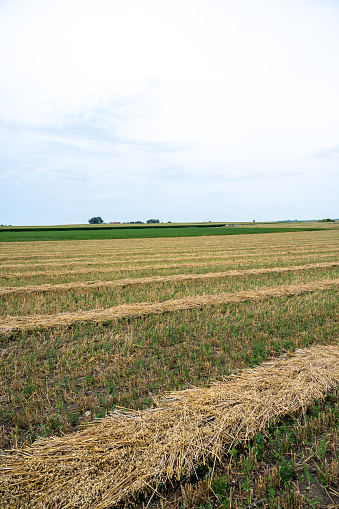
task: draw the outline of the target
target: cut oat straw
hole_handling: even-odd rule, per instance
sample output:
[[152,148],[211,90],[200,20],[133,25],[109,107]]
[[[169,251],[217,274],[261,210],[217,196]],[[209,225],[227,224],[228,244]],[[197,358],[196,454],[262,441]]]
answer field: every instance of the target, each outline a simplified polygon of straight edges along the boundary
[[[171,261],[190,260],[239,258],[256,256],[267,253],[267,249],[259,250],[252,247],[244,251],[236,250],[228,250],[224,249],[220,251],[215,250],[206,252],[202,249],[197,252],[192,250],[188,251],[173,253],[169,257],[167,252],[154,255],[146,255],[142,258],[133,256],[126,256],[119,253],[113,258],[103,255],[99,258],[92,257],[72,258],[68,257],[64,258],[45,259],[39,262],[35,257],[35,261],[30,260],[26,263],[10,263],[0,265],[0,269],[16,268],[47,267],[65,266],[96,265],[110,265],[159,261]],[[287,251],[285,246],[284,250],[278,250],[279,248],[272,246],[269,250],[270,254],[273,252],[275,256],[288,254],[293,255],[303,254],[306,251],[299,249],[290,249]],[[339,252],[337,247],[332,248],[327,246],[314,246],[317,248],[307,250],[307,254],[335,253]]]
[[178,274],[166,276],[156,276],[136,278],[128,278],[110,281],[97,281],[75,282],[55,284],[30,285],[19,287],[0,287],[0,296],[4,296],[12,294],[23,294],[49,292],[59,292],[71,290],[77,290],[95,288],[95,289],[107,287],[123,287],[131,285],[154,283],[160,283],[190,280],[213,279],[227,277],[234,277],[250,275],[289,272],[320,268],[327,268],[339,266],[339,261],[328,262],[282,267],[263,268],[253,269],[232,270],[225,272],[218,272],[198,274]]
[[303,412],[316,399],[320,399],[339,384],[339,346],[318,346],[299,351],[289,358],[273,360],[253,369],[248,369],[205,388],[194,388],[167,394],[155,408],[135,412],[119,409],[100,421],[91,424],[81,431],[70,435],[36,441],[32,446],[8,452],[0,458],[0,507],[11,509],[18,508],[61,508],[80,507],[84,509],[104,509],[125,501],[131,507],[138,493],[156,490],[159,483],[176,480],[195,473],[197,466],[210,461],[222,460],[236,441],[246,441],[267,428],[272,418]]
[[292,295],[298,295],[302,293],[328,289],[339,286],[339,279],[329,279],[294,285],[283,285],[272,288],[265,288],[258,290],[252,290],[229,293],[222,293],[215,295],[207,295],[187,297],[154,303],[148,302],[118,305],[110,308],[98,309],[87,311],[68,312],[51,315],[16,316],[7,316],[5,320],[0,323],[0,335],[7,335],[13,332],[28,329],[33,329],[39,327],[51,327],[61,325],[70,325],[74,323],[85,322],[98,322],[134,316],[138,316],[168,312],[196,308],[213,305],[219,305],[227,303],[241,302],[249,300],[261,300],[267,298],[271,298]]
[[[19,278],[19,279],[37,277],[47,278],[54,277],[73,277],[77,275],[114,273],[129,272],[173,270],[191,270],[209,268],[220,266],[225,267],[242,264],[252,264],[265,262],[270,263],[276,263],[281,260],[285,263],[295,261],[296,257],[285,256],[281,258],[263,255],[258,258],[251,258],[247,256],[242,259],[238,258],[224,260],[219,258],[217,260],[209,259],[205,262],[190,262],[147,265],[137,265],[127,266],[125,265],[95,268],[78,268],[79,266],[66,270],[60,270],[52,271],[48,270],[21,272],[0,273],[0,280]],[[325,257],[328,261],[323,263],[329,263],[337,261],[337,255],[325,253],[310,256],[306,254],[297,258],[299,262],[306,258],[309,261],[318,260]],[[332,260],[333,256],[336,260]]]

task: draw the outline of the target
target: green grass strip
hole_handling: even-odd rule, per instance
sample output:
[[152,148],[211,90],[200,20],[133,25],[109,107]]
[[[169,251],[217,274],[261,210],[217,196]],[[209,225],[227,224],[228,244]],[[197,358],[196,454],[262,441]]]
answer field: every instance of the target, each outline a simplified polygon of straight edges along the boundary
[[190,226],[186,227],[170,227],[163,228],[155,227],[151,228],[147,227],[130,228],[88,229],[72,229],[30,230],[18,229],[18,231],[0,230],[0,242],[46,241],[72,240],[111,239],[153,238],[174,237],[190,237],[201,236],[257,234],[308,231],[323,231],[325,228],[288,228],[284,227],[280,228],[276,227],[235,227],[231,228],[221,227]]

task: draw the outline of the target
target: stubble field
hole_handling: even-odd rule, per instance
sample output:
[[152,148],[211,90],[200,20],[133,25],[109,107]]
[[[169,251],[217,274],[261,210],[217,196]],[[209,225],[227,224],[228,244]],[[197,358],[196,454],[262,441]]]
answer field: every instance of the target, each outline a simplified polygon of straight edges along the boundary
[[[259,365],[265,361],[316,345],[338,345],[339,230],[328,231],[300,232],[231,236],[1,243],[0,249],[0,448],[4,451],[27,446],[39,438],[74,433],[95,418],[101,418],[120,406],[135,410],[156,407],[163,393],[192,387],[208,387],[215,380]],[[245,507],[274,507],[311,507],[312,499],[319,498],[318,507],[335,507],[338,500],[338,454],[335,436],[339,420],[337,395],[333,391],[328,398],[315,402],[308,414],[290,415],[255,436],[254,440],[233,448],[206,481],[211,468],[206,462],[195,482],[188,475],[166,493],[167,503],[158,492],[152,502],[160,507]],[[289,432],[282,432],[286,443],[282,452],[279,434],[287,425]],[[320,444],[326,445],[323,457],[312,450]],[[149,501],[146,495],[135,499],[136,506]],[[309,468],[310,450],[315,471]],[[326,460],[328,464],[326,472],[321,465]],[[19,502],[13,502],[13,507],[22,507]],[[332,417],[326,420],[329,410]]]

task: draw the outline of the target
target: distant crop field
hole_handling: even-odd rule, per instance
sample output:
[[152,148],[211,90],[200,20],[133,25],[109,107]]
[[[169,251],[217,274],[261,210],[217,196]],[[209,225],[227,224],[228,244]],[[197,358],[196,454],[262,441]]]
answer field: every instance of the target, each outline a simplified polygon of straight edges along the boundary
[[308,223],[307,225],[290,226],[281,226],[275,225],[263,226],[233,226],[229,227],[221,226],[198,225],[194,226],[188,225],[160,225],[125,226],[125,225],[110,227],[112,226],[56,227],[51,228],[45,227],[23,228],[0,228],[0,242],[46,241],[72,240],[113,239],[152,238],[209,236],[232,235],[242,235],[264,233],[288,232],[304,230],[307,231],[313,231],[328,228],[338,228],[338,223],[334,226],[322,225],[312,226]]
[[[203,228],[193,227],[186,230],[152,230],[132,231],[122,230],[122,237],[95,230],[86,241],[87,232],[0,232],[4,239],[0,246],[0,449],[5,450],[33,443],[39,438],[74,433],[95,419],[121,407],[137,410],[152,408],[164,393],[191,387],[206,388],[214,381],[259,365],[267,360],[316,345],[337,345],[339,328],[339,229],[287,231],[281,228]],[[246,507],[245,468],[253,468],[252,494],[256,491],[269,501],[269,490],[274,488],[276,496],[306,500],[307,490],[301,480],[296,491],[298,465],[280,484],[270,485],[258,464],[264,460],[267,469],[274,468],[270,451],[276,451],[280,443],[274,431],[271,439],[268,431],[242,449],[234,448],[233,457],[243,458],[239,464],[228,460],[229,472],[220,466],[219,476],[205,486],[203,466],[199,496],[191,507],[230,507],[217,505],[217,495],[238,497],[238,507]],[[320,426],[319,436],[314,432],[312,441],[328,435],[328,444],[333,442],[333,427],[339,427],[339,409],[333,394],[316,415],[327,412],[327,404],[336,417]],[[303,443],[293,438],[279,458],[280,467],[300,462],[289,451]],[[189,478],[180,481],[184,487],[176,506],[173,500],[160,507],[182,507],[188,494]],[[315,475],[326,491],[338,481],[328,474],[326,487],[317,469]],[[246,463],[250,448],[256,447],[257,459]],[[328,453],[328,461],[338,461],[337,452]],[[290,429],[297,434],[299,427],[291,421]],[[232,484],[227,473],[242,482]],[[287,424],[276,422],[274,430]],[[263,479],[261,489],[257,481],[261,474]],[[156,496],[153,504],[161,504]]]

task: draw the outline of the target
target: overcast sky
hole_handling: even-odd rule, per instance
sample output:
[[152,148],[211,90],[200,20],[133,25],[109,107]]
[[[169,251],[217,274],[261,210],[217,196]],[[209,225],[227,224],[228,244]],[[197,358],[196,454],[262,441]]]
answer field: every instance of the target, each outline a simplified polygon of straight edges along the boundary
[[226,221],[339,218],[339,0],[47,0],[0,0],[0,223],[18,225],[84,223],[93,216],[100,216],[106,221],[125,221],[158,218],[162,221]]

